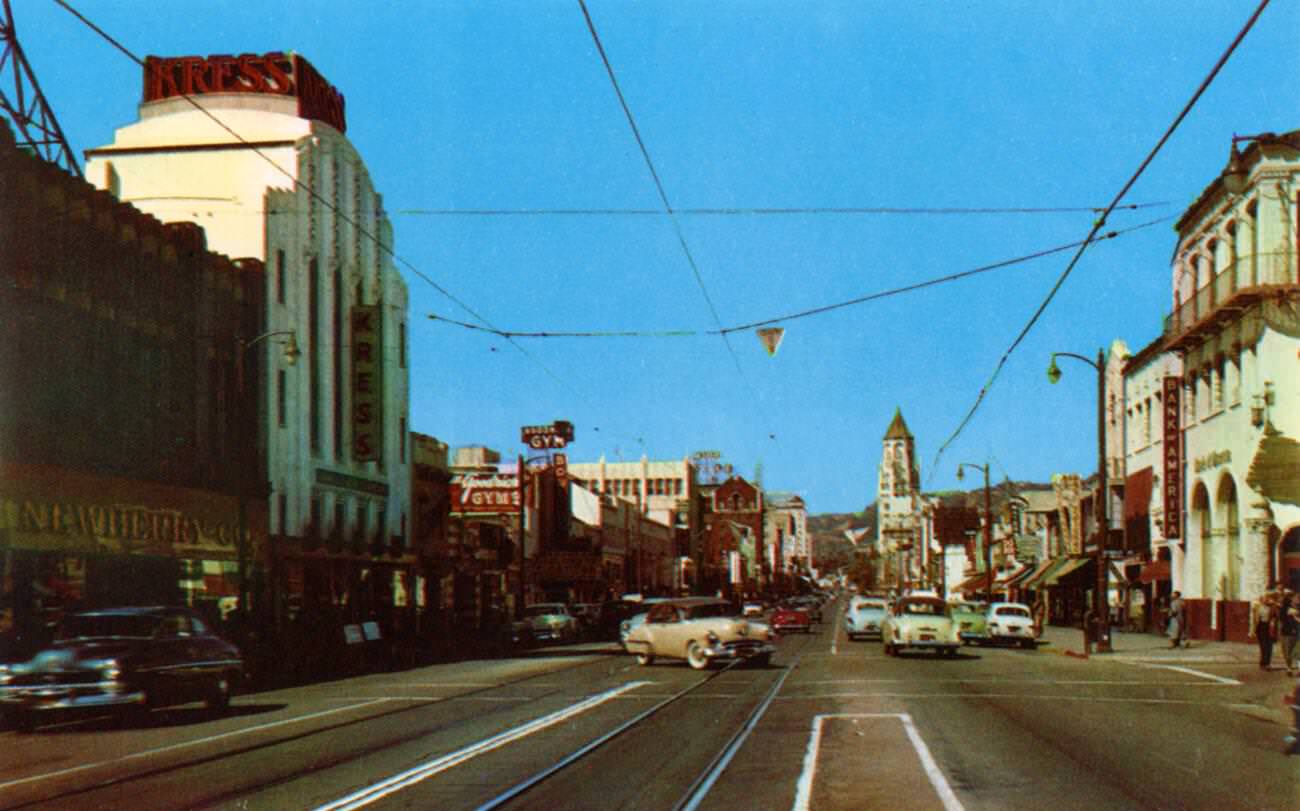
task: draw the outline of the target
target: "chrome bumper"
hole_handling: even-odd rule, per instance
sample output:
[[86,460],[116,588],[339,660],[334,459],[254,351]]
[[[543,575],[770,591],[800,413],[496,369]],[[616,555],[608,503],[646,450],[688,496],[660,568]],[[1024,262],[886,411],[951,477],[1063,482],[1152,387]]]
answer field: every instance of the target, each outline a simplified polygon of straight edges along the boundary
[[145,702],[144,692],[131,690],[128,686],[117,682],[99,682],[97,683],[71,684],[26,685],[0,687],[0,708],[10,708],[28,710],[49,710],[94,707],[139,705]]

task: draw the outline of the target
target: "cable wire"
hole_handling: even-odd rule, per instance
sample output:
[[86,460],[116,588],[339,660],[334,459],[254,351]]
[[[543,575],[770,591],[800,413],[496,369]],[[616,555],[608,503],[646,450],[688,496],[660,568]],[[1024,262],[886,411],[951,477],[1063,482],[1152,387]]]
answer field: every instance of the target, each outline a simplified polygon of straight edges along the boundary
[[[677,329],[673,330],[575,331],[503,331],[460,321],[433,313],[427,314],[431,320],[440,321],[471,330],[486,332],[505,338],[637,338],[688,337],[733,333],[824,314],[840,309],[926,288],[1009,267],[1077,248],[1083,242],[1073,242],[1026,255],[931,279],[877,292],[841,302],[753,322],[711,330]],[[1095,238],[1094,242],[1103,241],[1169,221],[1173,217],[1164,217],[1124,229],[1112,231]]]
[[[687,216],[787,216],[810,215],[983,215],[1085,213],[1101,214],[1103,207],[842,207],[716,207],[712,208],[679,208],[666,212],[660,209],[618,208],[536,208],[514,209],[400,209],[390,213],[397,215],[416,216],[459,216],[482,217],[545,216],[606,216],[659,217],[676,215]],[[1137,211],[1146,208],[1168,206],[1168,201],[1122,205],[1116,209]]]
[[972,406],[951,436],[939,447],[932,469],[937,469],[942,455],[970,422],[992,386],[996,381],[1010,356],[1021,343],[1048,307],[1087,249],[1094,243],[1096,234],[1105,225],[1107,218],[1144,172],[1211,84],[1246,35],[1251,29],[1271,0],[1262,0],[1258,6],[1159,140],[1129,179],[1094,223],[1089,233],[1039,306],[999,360],[991,376],[979,392]]

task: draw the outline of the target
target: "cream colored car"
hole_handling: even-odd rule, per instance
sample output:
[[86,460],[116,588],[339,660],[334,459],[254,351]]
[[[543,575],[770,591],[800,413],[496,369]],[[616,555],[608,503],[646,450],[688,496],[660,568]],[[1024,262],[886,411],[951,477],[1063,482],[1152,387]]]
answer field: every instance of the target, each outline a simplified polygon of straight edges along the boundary
[[652,607],[643,623],[631,630],[626,641],[627,650],[636,655],[640,665],[648,666],[658,658],[684,659],[696,670],[705,669],[716,661],[746,660],[758,666],[766,666],[775,650],[773,643],[775,636],[768,625],[741,617],[731,603],[718,598],[695,597],[667,600]]
[[898,599],[882,623],[882,641],[886,655],[896,655],[905,650],[925,650],[943,654],[950,657],[955,656],[960,645],[959,628],[952,619],[949,607],[941,598],[927,596],[905,596]]

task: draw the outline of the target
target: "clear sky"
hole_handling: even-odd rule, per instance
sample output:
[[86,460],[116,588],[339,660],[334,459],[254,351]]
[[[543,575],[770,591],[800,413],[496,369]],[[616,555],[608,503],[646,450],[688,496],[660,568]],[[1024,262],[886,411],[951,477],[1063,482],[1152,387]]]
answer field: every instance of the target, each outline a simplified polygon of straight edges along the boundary
[[[994,2],[588,1],[588,10],[676,218],[669,218],[576,0],[260,3],[68,0],[136,57],[296,51],[346,95],[348,129],[386,203],[411,296],[411,427],[455,445],[489,445],[510,456],[520,452],[519,426],[568,419],[576,426],[571,461],[680,458],[699,450],[717,450],[745,476],[760,468],[766,489],[800,492],[813,512],[853,511],[873,501],[883,435],[897,406],[916,438],[925,490],[954,488],[957,462],[991,463],[994,477],[1045,481],[1054,473],[1095,471],[1095,373],[1082,363],[1062,361],[1063,380],[1050,386],[1043,373],[1053,350],[1088,355],[1122,337],[1134,352],[1156,339],[1169,308],[1173,222],[1225,166],[1231,135],[1299,129],[1300,3],[1274,2],[1123,202],[1147,207],[1113,213],[1108,230],[1160,221],[1091,248],[1003,369],[973,418],[942,452],[1003,356],[1066,267],[1072,251],[783,323],[785,340],[770,358],[751,329],[720,336],[709,332],[822,307],[1074,243],[1086,237],[1095,216],[1087,210],[1046,213],[849,213],[830,209],[1086,209],[1109,204],[1153,148],[1252,13],[1256,2]],[[103,145],[137,116],[142,69],[53,0],[11,0],[20,42],[75,152]],[[430,314],[509,331],[691,331],[674,337],[505,338],[429,319]]]

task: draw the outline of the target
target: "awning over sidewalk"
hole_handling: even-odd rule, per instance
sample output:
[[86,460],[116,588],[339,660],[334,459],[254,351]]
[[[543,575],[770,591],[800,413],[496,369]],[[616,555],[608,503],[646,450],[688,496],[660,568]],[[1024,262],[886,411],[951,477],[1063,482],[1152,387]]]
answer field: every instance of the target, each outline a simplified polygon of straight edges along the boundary
[[1032,573],[1036,567],[1030,566],[1022,566],[1014,571],[1006,573],[997,579],[996,583],[997,587],[1006,588],[1019,587],[1020,582]]
[[1155,560],[1144,565],[1139,575],[1140,582],[1147,583],[1166,580],[1170,580],[1170,562],[1167,560]]
[[1029,575],[1022,580],[1018,585],[1020,589],[1032,589],[1040,587],[1045,578],[1049,575],[1057,568],[1067,562],[1069,558],[1051,558],[1041,563],[1031,571]]
[[960,593],[983,592],[989,588],[990,578],[988,573],[980,573],[962,582],[955,590]]
[[1067,558],[1064,563],[1043,579],[1041,585],[1047,587],[1060,585],[1062,580],[1069,577],[1094,561],[1092,557],[1082,557],[1080,558]]

